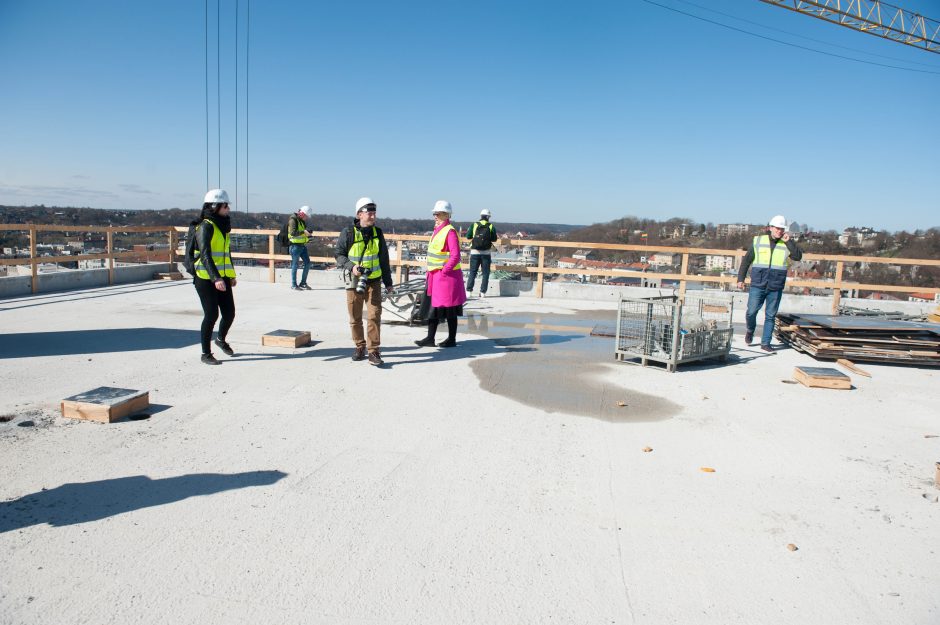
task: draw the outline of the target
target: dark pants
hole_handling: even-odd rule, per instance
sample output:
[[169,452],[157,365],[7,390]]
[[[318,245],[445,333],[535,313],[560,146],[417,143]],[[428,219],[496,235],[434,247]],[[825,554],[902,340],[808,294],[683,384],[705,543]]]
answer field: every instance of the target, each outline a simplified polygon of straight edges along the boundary
[[304,259],[304,264],[302,274],[301,284],[306,285],[310,263],[309,253],[306,245],[300,244],[291,244],[289,248],[289,252],[291,256],[291,282],[292,286],[297,286],[296,276],[299,259]]
[[[448,340],[454,342],[456,338],[456,334],[458,323],[458,313],[461,307],[459,306],[447,307],[443,309],[444,315],[448,326]],[[433,309],[431,316],[428,321],[428,338],[433,340],[439,325],[440,315],[439,313],[442,309]]]
[[197,277],[193,281],[203,309],[204,315],[201,327],[201,337],[202,353],[207,354],[211,353],[211,341],[213,329],[221,311],[221,322],[219,326],[218,339],[224,341],[233,322],[235,314],[233,291],[230,278],[223,278],[226,285],[226,291],[218,291],[211,280],[202,279]]
[[746,331],[753,333],[756,328],[756,318],[761,305],[765,305],[765,317],[763,325],[761,343],[763,345],[770,345],[773,333],[775,318],[778,310],[783,290],[770,290],[763,288],[750,286],[746,315]]
[[467,291],[470,292],[473,290],[477,272],[482,266],[482,277],[480,289],[481,293],[486,293],[488,288],[488,281],[490,272],[491,260],[491,254],[470,254],[469,259],[469,276],[467,286]]

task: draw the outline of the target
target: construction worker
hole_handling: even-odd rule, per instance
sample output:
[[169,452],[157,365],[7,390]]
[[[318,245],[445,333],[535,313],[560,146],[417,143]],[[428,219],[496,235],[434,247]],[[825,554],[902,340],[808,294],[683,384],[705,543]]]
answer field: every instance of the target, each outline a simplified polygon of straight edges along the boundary
[[436,331],[441,320],[446,320],[448,327],[448,338],[436,346],[443,348],[455,347],[458,317],[463,315],[463,305],[467,300],[460,261],[461,251],[457,232],[450,222],[452,207],[449,202],[441,200],[436,202],[432,212],[435,222],[435,227],[429,242],[427,254],[426,297],[430,298],[430,308],[427,337],[414,342],[420,347],[434,346]]
[[756,327],[756,316],[762,305],[766,308],[761,341],[761,350],[772,353],[771,339],[773,334],[775,317],[777,313],[791,260],[798,261],[802,258],[802,252],[787,232],[787,222],[784,216],[778,215],[772,218],[768,225],[768,232],[753,237],[753,241],[744,258],[738,274],[738,288],[743,290],[745,285],[744,280],[750,267],[750,285],[747,308],[745,341],[747,345],[751,345]]
[[194,285],[204,312],[201,328],[202,363],[213,365],[222,364],[213,355],[211,349],[211,339],[214,326],[221,312],[221,318],[215,343],[226,355],[233,356],[235,352],[225,340],[234,319],[235,313],[233,290],[237,282],[230,251],[230,238],[231,224],[228,192],[220,189],[213,189],[206,193],[200,219],[193,222],[196,249],[194,253]]
[[482,269],[482,276],[480,288],[480,297],[485,298],[487,292],[491,261],[491,253],[494,243],[498,240],[495,228],[490,221],[491,213],[487,208],[480,212],[480,219],[469,227],[465,237],[471,241],[471,248],[469,258],[469,275],[466,289],[468,294],[472,294],[478,269]]
[[[312,290],[307,284],[307,280],[310,264],[310,259],[307,244],[311,232],[307,227],[306,222],[311,213],[310,206],[303,206],[289,218],[288,227],[289,250],[291,258],[291,290]],[[300,285],[296,282],[296,277],[299,259],[303,259],[304,264]]]
[[[382,231],[375,226],[377,206],[371,198],[363,197],[356,202],[356,216],[352,225],[346,227],[341,231],[336,243],[335,254],[337,266],[343,270],[346,287],[347,305],[352,337],[356,347],[351,358],[355,361],[367,359],[371,365],[379,366],[384,364],[380,354],[380,334],[382,291],[383,282],[388,294],[393,292],[393,286],[387,246]],[[366,336],[363,330],[362,313],[364,304],[368,304],[368,332]]]

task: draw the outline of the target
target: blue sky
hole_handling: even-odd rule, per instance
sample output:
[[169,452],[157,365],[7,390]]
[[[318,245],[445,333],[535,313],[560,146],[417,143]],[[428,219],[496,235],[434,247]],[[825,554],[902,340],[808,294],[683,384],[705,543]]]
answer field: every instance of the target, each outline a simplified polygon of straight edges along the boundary
[[[595,223],[629,215],[658,218],[686,216],[700,222],[760,222],[777,213],[822,229],[864,224],[894,230],[939,226],[936,186],[940,173],[940,57],[751,0],[697,0],[697,4],[793,34],[777,32],[677,0],[656,2],[755,33],[858,59],[933,72],[921,73],[856,63],[735,32],[637,0],[565,2],[299,2],[253,0],[251,7],[248,148],[245,152],[245,0],[240,0],[238,209],[288,211],[306,203],[323,213],[351,213],[357,197],[370,194],[389,217],[428,217],[435,199],[451,199],[457,221],[469,221],[488,207],[497,221]],[[99,2],[0,0],[0,204],[47,204],[123,208],[196,207],[206,187],[206,139],[204,3],[191,0]],[[218,183],[216,94],[222,94],[221,184],[235,197],[235,0],[221,0],[221,88],[216,87],[216,1],[210,5],[210,186]],[[940,20],[940,5],[932,1],[897,0],[893,3]]]

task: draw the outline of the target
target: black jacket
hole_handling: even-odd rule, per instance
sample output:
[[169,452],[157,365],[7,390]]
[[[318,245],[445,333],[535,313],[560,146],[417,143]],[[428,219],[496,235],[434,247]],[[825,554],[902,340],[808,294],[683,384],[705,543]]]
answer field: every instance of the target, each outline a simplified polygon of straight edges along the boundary
[[218,271],[211,253],[211,242],[214,232],[214,225],[210,222],[205,220],[195,229],[196,235],[196,243],[197,247],[200,252],[200,257],[209,275],[209,280],[213,282],[223,279]]
[[[338,267],[348,274],[356,264],[359,259],[349,258],[348,254],[355,238],[352,229],[358,229],[362,232],[364,241],[368,243],[372,228],[366,228],[364,232],[359,226],[358,220],[354,220],[353,224],[344,228],[338,236],[334,253]],[[375,226],[375,230],[379,243],[379,262],[382,274],[381,279],[386,287],[393,287],[393,282],[387,246],[381,229]]]

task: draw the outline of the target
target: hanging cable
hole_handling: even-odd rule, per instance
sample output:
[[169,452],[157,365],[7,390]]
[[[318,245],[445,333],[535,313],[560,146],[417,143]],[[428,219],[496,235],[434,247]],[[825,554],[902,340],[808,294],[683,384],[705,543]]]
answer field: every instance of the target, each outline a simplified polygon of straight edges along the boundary
[[250,0],[247,0],[246,31],[246,73],[245,88],[246,94],[245,117],[246,134],[245,145],[245,166],[246,170],[245,177],[245,192],[246,202],[245,200],[246,214],[249,210],[248,163],[249,152],[248,147],[248,128],[249,80],[250,56]]
[[217,135],[218,143],[217,147],[218,153],[218,188],[222,188],[221,175],[221,87],[220,68],[221,63],[220,48],[220,10],[221,0],[217,0]]
[[206,148],[205,154],[206,162],[206,185],[205,190],[208,191],[209,187],[209,94],[208,43],[208,0],[204,0],[205,16],[205,108],[205,116]]
[[238,137],[239,131],[238,120],[238,102],[239,98],[238,79],[238,47],[239,1],[235,0],[235,95],[235,189],[234,203],[233,210],[237,211],[238,194],[239,188],[238,184],[239,164]]

